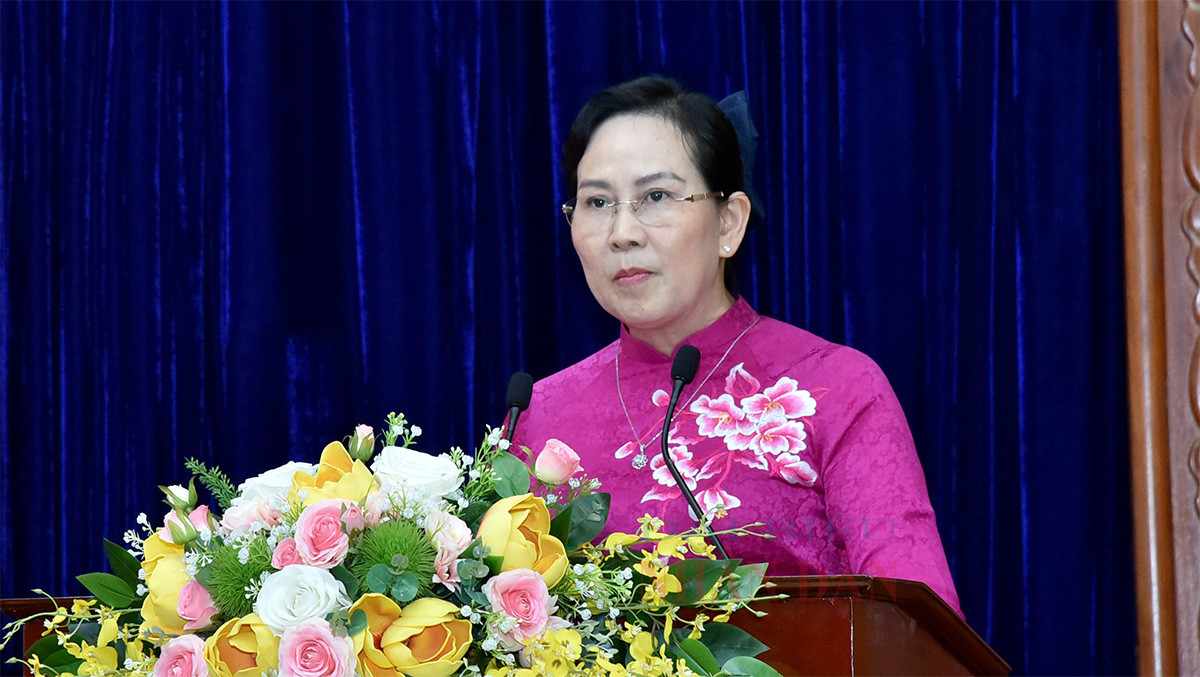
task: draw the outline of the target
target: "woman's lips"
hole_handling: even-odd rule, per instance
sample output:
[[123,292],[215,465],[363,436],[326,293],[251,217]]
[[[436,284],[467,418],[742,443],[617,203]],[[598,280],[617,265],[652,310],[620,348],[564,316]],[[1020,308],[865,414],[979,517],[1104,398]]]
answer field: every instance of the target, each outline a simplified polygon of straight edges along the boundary
[[643,269],[627,269],[618,272],[613,279],[615,284],[623,286],[633,286],[641,283],[650,278],[654,274]]

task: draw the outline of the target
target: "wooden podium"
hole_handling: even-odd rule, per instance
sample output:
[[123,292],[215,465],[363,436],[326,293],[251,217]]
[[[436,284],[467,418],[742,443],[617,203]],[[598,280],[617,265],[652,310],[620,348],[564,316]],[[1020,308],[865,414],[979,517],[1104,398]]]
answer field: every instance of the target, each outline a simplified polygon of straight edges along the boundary
[[[788,594],[788,599],[757,604],[757,608],[769,614],[761,619],[741,611],[732,621],[772,648],[759,657],[784,675],[1006,675],[1011,668],[944,602],[923,583],[861,576],[835,576],[831,577],[777,577],[768,579],[776,586],[763,592]],[[8,620],[51,609],[46,599],[0,600],[0,611]],[[40,622],[25,627],[24,647],[31,646],[43,630]],[[60,598],[60,602],[70,603],[70,598]]]
[[742,611],[732,621],[772,648],[758,657],[784,675],[1008,675],[1012,669],[947,604],[923,583],[864,576],[806,576],[768,578],[776,587],[762,593],[785,593],[789,599],[755,604],[755,608],[768,613],[760,619]]

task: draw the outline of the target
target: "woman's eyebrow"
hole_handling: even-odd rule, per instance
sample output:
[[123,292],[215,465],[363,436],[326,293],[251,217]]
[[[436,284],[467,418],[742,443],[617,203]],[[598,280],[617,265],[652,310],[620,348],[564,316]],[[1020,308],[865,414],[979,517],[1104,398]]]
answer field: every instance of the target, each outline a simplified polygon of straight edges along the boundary
[[611,189],[612,187],[610,183],[604,180],[592,179],[580,181],[576,189],[584,189],[582,188],[592,187],[604,189]]
[[660,180],[665,179],[674,180],[681,183],[685,183],[684,179],[673,172],[669,171],[660,171],[642,177],[636,180],[635,185],[640,186]]

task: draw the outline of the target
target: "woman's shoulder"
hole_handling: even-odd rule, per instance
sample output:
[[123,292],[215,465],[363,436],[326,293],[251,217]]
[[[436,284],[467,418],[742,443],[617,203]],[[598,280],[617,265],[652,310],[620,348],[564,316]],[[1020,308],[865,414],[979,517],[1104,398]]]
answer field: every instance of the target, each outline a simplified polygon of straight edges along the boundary
[[810,331],[771,317],[762,316],[760,320],[761,332],[759,340],[755,341],[753,348],[759,361],[774,363],[783,371],[803,374],[810,379],[829,379],[844,382],[850,381],[860,385],[886,384],[886,378],[878,364],[869,356],[857,349],[822,337]]
[[550,396],[565,391],[577,392],[580,388],[585,388],[602,374],[607,373],[611,367],[616,351],[617,342],[614,341],[596,352],[573,364],[557,372],[536,381],[534,385],[534,396]]

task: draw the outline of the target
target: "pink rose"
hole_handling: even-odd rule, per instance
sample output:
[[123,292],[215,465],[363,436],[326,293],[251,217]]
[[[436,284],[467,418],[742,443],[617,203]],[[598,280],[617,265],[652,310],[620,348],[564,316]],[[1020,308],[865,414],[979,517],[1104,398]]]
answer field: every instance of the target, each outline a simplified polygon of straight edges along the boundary
[[[347,553],[349,545],[349,538],[343,518],[343,513],[350,514],[347,507],[353,503],[339,499],[325,499],[312,504],[302,512],[295,525],[295,540],[297,553],[304,564],[325,569],[331,569],[343,561]],[[360,510],[355,519],[361,522],[362,516]]]
[[260,524],[264,527],[276,526],[283,519],[280,511],[272,507],[266,501],[238,499],[224,512],[221,521],[221,527],[229,533],[238,533],[248,531],[256,524]]
[[426,517],[424,526],[437,546],[438,550],[435,562],[434,582],[439,582],[452,591],[457,591],[457,584],[460,580],[457,574],[457,560],[473,540],[472,532],[464,521],[446,511],[431,511]]
[[517,621],[517,625],[508,633],[501,636],[502,643],[511,651],[524,645],[529,639],[537,636],[545,630],[549,618],[554,609],[545,581],[541,575],[529,569],[515,569],[497,575],[484,584],[483,589],[494,611],[501,613]]
[[276,547],[272,555],[272,566],[277,569],[281,570],[288,565],[297,564],[304,564],[297,550],[296,540],[289,537],[280,542]]
[[[197,534],[211,533],[210,512],[208,506],[202,505],[192,510],[188,517],[188,521]],[[170,527],[171,523],[181,530],[186,529],[184,523],[175,512],[171,511],[164,516],[164,527],[158,533],[161,539],[169,543],[174,543]]]
[[188,634],[171,639],[162,649],[154,668],[154,677],[207,677],[209,672],[203,655],[205,646],[204,640],[195,635]]
[[576,452],[564,443],[557,439],[551,438],[546,442],[544,447],[537,457],[535,463],[535,473],[538,479],[547,484],[556,486],[564,483],[575,473],[581,470],[580,463],[580,458]]
[[198,582],[192,579],[181,590],[177,604],[177,613],[185,622],[184,629],[189,631],[207,628],[218,611],[208,591]]
[[324,619],[316,618],[284,631],[280,641],[279,650],[280,677],[349,677],[354,675],[355,661],[353,642],[349,637],[335,637],[330,626]]

